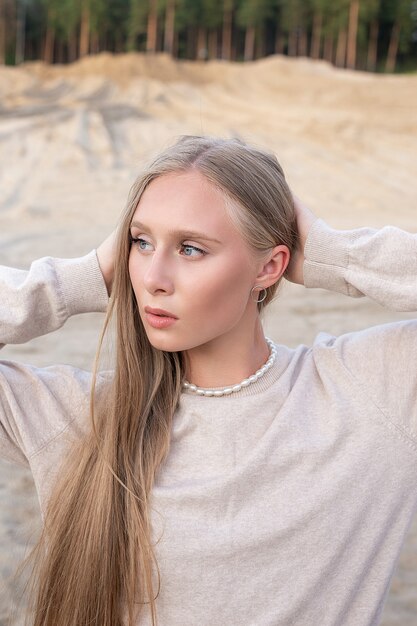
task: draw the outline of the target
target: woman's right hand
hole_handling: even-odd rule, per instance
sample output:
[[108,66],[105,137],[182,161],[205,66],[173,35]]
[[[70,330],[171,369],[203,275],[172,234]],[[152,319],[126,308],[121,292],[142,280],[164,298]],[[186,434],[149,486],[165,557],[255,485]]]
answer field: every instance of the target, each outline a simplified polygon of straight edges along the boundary
[[318,218],[313,214],[311,210],[307,208],[298,197],[293,194],[294,204],[296,212],[298,235],[298,241],[296,250],[292,253],[290,262],[286,271],[285,276],[289,281],[303,285],[304,283],[303,269],[304,261],[304,248],[311,227]]
[[97,249],[97,256],[99,264],[107,289],[109,295],[110,297],[114,273],[115,250],[117,230],[114,230],[102,243]]

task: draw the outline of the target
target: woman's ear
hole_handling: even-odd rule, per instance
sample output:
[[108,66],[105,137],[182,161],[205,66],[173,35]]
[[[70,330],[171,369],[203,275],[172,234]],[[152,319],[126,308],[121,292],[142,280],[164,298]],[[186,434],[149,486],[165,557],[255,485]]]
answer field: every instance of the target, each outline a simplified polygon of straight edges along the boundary
[[278,245],[269,253],[267,258],[264,261],[256,278],[256,284],[265,288],[266,288],[276,283],[284,273],[290,261],[290,252],[288,247],[284,245]]

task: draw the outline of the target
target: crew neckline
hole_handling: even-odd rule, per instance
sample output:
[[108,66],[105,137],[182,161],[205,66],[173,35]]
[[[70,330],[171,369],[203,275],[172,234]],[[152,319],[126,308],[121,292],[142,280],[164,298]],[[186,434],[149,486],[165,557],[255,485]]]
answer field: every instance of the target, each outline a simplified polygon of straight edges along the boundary
[[[189,389],[183,389],[181,395],[182,398],[186,397],[195,399],[199,401],[205,401],[210,400],[219,402],[257,395],[266,391],[278,380],[284,370],[287,359],[283,358],[284,347],[273,342],[274,346],[277,351],[275,360],[271,368],[261,377],[258,380],[236,392],[221,396],[207,396],[197,394]],[[216,387],[209,388],[214,391],[224,389],[225,385]]]

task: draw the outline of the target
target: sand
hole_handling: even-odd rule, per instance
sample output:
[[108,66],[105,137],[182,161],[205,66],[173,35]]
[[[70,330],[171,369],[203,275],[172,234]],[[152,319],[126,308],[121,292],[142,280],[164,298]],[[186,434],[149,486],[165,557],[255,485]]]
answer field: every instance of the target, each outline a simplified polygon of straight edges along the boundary
[[[17,68],[0,68],[0,264],[27,267],[37,256],[76,256],[95,247],[114,226],[140,165],[181,134],[217,134],[244,138],[276,152],[292,189],[332,226],[344,228],[390,224],[417,231],[417,75],[383,76],[336,69],[324,62],[274,57],[249,64],[177,62],[164,55],[148,56],[133,54],[116,57],[103,53],[69,66],[48,67],[36,62]],[[266,332],[275,340],[292,345],[311,342],[318,332],[341,333],[392,320],[411,318],[409,314],[387,312],[373,302],[285,284],[265,320]],[[6,614],[17,603],[17,587],[8,579],[39,525],[38,505],[29,472],[3,462],[0,466],[0,626],[6,625]],[[23,346],[5,347],[1,356],[40,365],[62,362],[90,368],[102,317],[94,314],[71,319],[61,331]],[[383,626],[413,626],[417,621],[417,523],[413,524],[400,560],[383,617]],[[11,624],[22,624],[21,609],[17,610]]]

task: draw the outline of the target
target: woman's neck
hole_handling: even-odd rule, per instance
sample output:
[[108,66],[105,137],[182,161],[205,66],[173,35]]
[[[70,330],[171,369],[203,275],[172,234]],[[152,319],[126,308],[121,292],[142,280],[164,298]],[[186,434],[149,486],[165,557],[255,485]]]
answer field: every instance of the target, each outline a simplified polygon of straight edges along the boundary
[[259,319],[251,332],[235,332],[224,335],[200,346],[186,351],[186,380],[199,387],[207,388],[222,387],[237,384],[251,375],[264,365],[269,356],[270,350],[265,340],[264,333]]

